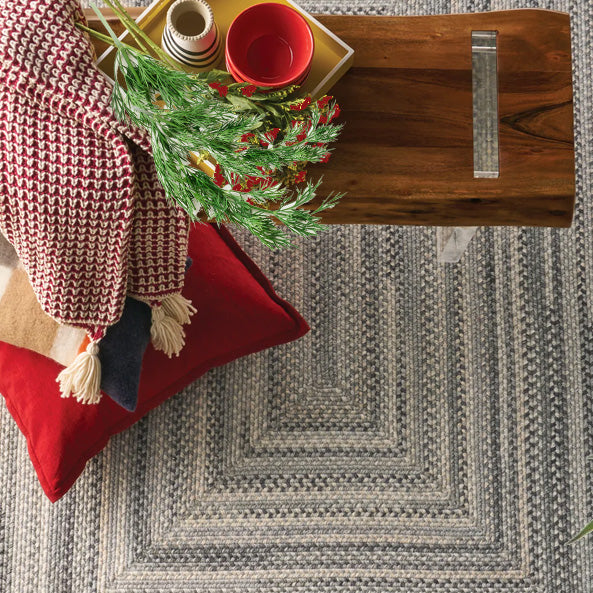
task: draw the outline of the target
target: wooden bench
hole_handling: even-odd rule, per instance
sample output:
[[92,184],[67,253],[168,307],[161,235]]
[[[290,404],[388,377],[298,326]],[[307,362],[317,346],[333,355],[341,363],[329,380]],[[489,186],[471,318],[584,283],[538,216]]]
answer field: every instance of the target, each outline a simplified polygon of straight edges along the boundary
[[[309,168],[312,176],[324,175],[323,190],[348,192],[339,205],[325,214],[324,221],[330,224],[387,224],[447,226],[439,230],[441,260],[456,261],[476,227],[501,225],[557,227],[571,226],[575,192],[572,74],[569,15],[557,12],[528,9],[486,13],[409,17],[335,16],[320,15],[316,17],[356,50],[353,67],[332,90],[341,107],[345,128],[328,164]],[[496,31],[499,177],[493,178],[474,177],[474,97],[472,55],[472,35],[476,31]],[[130,9],[136,15],[142,9]]]

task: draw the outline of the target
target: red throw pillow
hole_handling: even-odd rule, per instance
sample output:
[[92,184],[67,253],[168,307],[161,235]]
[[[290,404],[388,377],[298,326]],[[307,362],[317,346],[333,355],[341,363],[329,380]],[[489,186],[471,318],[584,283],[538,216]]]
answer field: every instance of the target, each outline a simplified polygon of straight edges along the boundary
[[302,337],[309,329],[305,321],[291,305],[276,295],[269,281],[238,245],[226,229],[212,225],[195,225],[190,235],[189,254],[193,262],[186,279],[184,294],[198,309],[186,331],[186,344],[180,356],[171,359],[149,347],[145,355],[141,377],[138,404],[135,412],[129,413],[105,396],[98,405],[81,405],[73,398],[62,399],[55,379],[62,367],[55,361],[35,352],[0,342],[0,391],[5,398],[8,409],[26,438],[31,459],[45,493],[53,503],[67,492],[84,469],[86,462],[104,448],[111,436],[126,429],[150,411],[210,369],[242,356]]

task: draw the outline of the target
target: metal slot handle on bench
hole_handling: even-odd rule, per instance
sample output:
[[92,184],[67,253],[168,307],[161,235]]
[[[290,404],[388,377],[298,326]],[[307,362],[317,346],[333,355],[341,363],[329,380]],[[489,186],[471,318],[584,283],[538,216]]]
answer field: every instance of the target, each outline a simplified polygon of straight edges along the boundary
[[[500,174],[499,165],[498,83],[497,46],[497,31],[473,31],[471,39],[472,45],[472,85],[473,107],[473,140],[474,178],[498,178]],[[453,263],[458,262],[478,227],[442,227],[437,230],[437,252],[439,261],[443,263]]]
[[497,31],[472,31],[472,78],[473,100],[473,142],[474,164],[474,178],[498,178],[500,173],[499,166],[499,135],[498,112],[498,78],[497,55]]

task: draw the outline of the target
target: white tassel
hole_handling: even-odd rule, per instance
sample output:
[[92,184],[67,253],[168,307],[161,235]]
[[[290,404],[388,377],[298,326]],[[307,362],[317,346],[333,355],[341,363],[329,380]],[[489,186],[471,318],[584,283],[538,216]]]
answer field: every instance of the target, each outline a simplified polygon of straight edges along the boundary
[[152,308],[151,340],[153,345],[156,350],[162,351],[169,357],[178,356],[185,344],[185,333],[181,324],[173,317],[168,315],[162,306],[157,306]]
[[176,320],[180,324],[185,325],[191,322],[191,316],[197,312],[197,309],[192,305],[191,301],[182,296],[182,295],[178,293],[176,294],[170,295],[164,298],[161,305],[166,315]]
[[91,341],[84,352],[79,353],[72,363],[62,371],[61,371],[56,380],[60,385],[61,394],[63,398],[73,396],[81,403],[86,404],[98,404],[102,396],[100,388],[101,380],[101,364],[98,355],[99,349],[97,341]]

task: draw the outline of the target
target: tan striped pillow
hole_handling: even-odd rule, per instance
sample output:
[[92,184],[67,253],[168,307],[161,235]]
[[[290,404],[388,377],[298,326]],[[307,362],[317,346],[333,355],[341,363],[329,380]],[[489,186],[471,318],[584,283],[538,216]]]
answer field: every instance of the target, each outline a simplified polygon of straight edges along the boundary
[[28,277],[20,262],[14,249],[4,236],[0,233],[0,340],[14,345],[32,350],[53,359],[67,367],[75,358],[86,337],[84,330],[60,324],[45,313],[38,302]]

